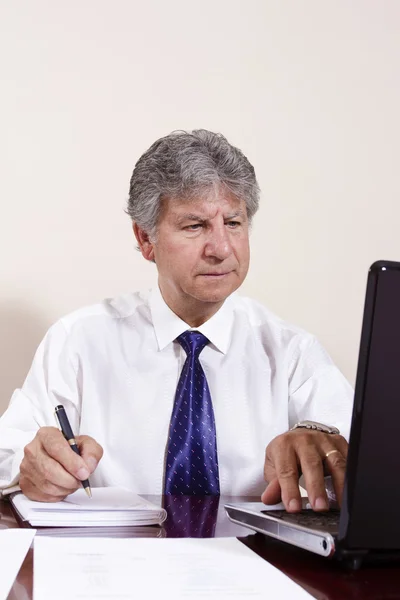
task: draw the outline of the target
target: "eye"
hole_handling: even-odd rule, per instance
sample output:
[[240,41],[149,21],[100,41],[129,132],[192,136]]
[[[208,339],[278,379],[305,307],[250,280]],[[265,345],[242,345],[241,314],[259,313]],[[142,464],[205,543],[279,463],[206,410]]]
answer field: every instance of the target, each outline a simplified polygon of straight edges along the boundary
[[230,221],[228,221],[227,224],[229,227],[233,229],[239,227],[241,224],[241,222],[232,220]]
[[196,231],[203,227],[204,226],[200,223],[195,223],[197,224],[194,224],[184,227],[185,230],[192,231]]

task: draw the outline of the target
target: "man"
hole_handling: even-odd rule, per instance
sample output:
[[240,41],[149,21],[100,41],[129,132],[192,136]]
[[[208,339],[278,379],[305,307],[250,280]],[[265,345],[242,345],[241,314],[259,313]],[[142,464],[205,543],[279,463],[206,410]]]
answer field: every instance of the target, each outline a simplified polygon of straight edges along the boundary
[[[313,509],[326,511],[328,504],[323,474],[331,474],[339,503],[342,492],[353,391],[313,336],[278,319],[260,304],[234,294],[245,278],[249,267],[249,229],[259,201],[259,190],[253,167],[240,150],[230,145],[223,136],[204,130],[174,133],[155,142],[136,164],[131,181],[128,208],[139,249],[145,259],[156,264],[159,286],[149,294],[132,294],[77,311],[56,323],[43,339],[22,390],[17,390],[0,422],[0,483],[3,490],[18,483],[26,496],[39,501],[57,501],[73,491],[90,475],[91,486],[124,485],[139,493],[261,495],[265,504],[282,500],[291,513],[300,510],[299,477],[302,472]],[[64,404],[80,447],[81,457],[74,454],[54,424],[54,407]],[[305,428],[304,419],[320,422],[315,431]],[[328,426],[336,426],[343,434],[331,433]]]

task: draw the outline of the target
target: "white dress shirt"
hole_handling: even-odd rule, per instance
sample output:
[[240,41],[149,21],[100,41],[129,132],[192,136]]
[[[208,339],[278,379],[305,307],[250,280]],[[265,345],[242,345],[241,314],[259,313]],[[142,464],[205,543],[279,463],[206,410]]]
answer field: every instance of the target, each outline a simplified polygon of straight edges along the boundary
[[[116,485],[128,487],[138,493],[159,494],[163,492],[164,464],[169,425],[178,381],[186,356],[176,338],[190,327],[169,309],[163,300],[159,289],[144,294],[134,293],[79,310],[63,318],[51,327],[38,349],[23,387],[14,392],[9,407],[0,420],[0,490],[17,484],[24,446],[32,440],[40,426],[55,426],[54,407],[59,404],[64,404],[75,434],[89,434],[103,446],[104,456],[90,479],[92,487]],[[351,387],[313,336],[281,320],[256,301],[233,294],[216,314],[198,329],[211,341],[199,356],[210,387],[215,417],[221,494],[240,495],[259,495],[265,488],[263,473],[265,448],[272,439],[300,420],[309,419],[337,426],[347,439],[349,434],[353,395]]]

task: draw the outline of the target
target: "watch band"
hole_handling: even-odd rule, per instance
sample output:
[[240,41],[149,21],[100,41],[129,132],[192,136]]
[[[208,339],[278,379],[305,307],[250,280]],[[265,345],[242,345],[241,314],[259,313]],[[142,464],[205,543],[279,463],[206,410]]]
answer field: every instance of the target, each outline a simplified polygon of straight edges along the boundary
[[339,429],[333,426],[329,426],[315,421],[308,420],[304,420],[297,423],[289,430],[291,431],[300,428],[304,428],[312,430],[320,431],[324,433],[331,434],[340,434]]

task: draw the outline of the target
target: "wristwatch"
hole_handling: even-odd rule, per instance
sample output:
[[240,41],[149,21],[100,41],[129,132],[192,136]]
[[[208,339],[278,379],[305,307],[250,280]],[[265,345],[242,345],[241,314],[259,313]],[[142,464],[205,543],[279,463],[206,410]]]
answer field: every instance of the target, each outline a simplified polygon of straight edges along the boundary
[[309,420],[305,420],[297,423],[290,429],[291,431],[299,428],[303,428],[320,431],[324,433],[331,434],[340,434],[339,429],[333,426],[329,426],[321,423]]

